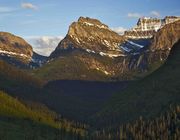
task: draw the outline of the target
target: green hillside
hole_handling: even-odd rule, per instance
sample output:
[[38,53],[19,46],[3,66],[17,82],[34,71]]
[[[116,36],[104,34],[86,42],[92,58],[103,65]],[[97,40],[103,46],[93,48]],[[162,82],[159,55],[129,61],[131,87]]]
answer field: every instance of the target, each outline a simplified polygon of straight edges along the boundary
[[67,137],[67,139],[65,140],[70,140],[72,139],[68,138],[68,133],[59,133],[61,132],[57,129],[50,127],[46,125],[40,124],[33,121],[22,119],[12,118],[4,117],[0,117],[0,139],[3,140],[54,140],[59,138],[60,137]]
[[[101,57],[95,56],[97,55],[91,56],[90,54],[83,52],[79,53],[79,51],[74,51],[76,52],[70,52],[63,54],[60,57],[50,61],[46,64],[40,68],[37,69],[33,71],[33,74],[39,78],[47,81],[60,80],[97,80],[99,81],[108,80],[110,77],[101,71],[98,71],[98,70],[94,68],[90,69],[88,65],[92,65],[87,63],[89,62],[87,61],[92,61],[93,59],[97,59],[98,62],[95,63],[99,63],[103,66],[106,65],[102,62]],[[107,58],[104,59],[106,60],[102,60],[107,62],[111,60]]]
[[[13,135],[15,133],[11,132],[16,130],[21,132],[26,131],[33,128],[34,124],[36,129],[38,127],[41,129],[41,127],[45,126],[44,130],[45,129],[48,129],[48,126],[52,131],[54,127],[54,131],[51,132],[53,133],[59,131],[60,135],[68,135],[68,136],[72,135],[72,137],[77,137],[84,136],[86,133],[86,129],[85,131],[86,125],[85,125],[71,121],[69,121],[60,117],[54,112],[50,111],[47,107],[44,106],[39,104],[25,105],[17,99],[13,98],[2,92],[0,92],[0,101],[1,105],[0,110],[0,121],[1,125],[0,129],[3,131],[9,128],[11,128],[8,130],[13,130],[11,131],[7,131],[4,133],[9,133]],[[27,129],[25,129],[21,131],[21,128],[20,130],[18,129],[22,127],[21,125],[27,125]],[[38,133],[43,130],[43,129],[36,132],[38,132]],[[19,122],[19,126],[17,122],[17,120]],[[31,133],[35,133],[35,131],[33,132]],[[18,134],[17,132],[17,136],[18,138]],[[30,134],[33,135],[35,134]]]
[[96,114],[94,118],[93,118],[98,125],[105,125],[107,126],[119,124],[127,122],[138,119],[140,115],[146,118],[151,118],[156,116],[163,112],[167,109],[170,104],[180,104],[180,41],[175,44],[167,60],[164,65],[150,75],[141,80],[137,81],[137,82],[130,85],[122,92],[116,93],[112,98],[106,105],[102,111]]

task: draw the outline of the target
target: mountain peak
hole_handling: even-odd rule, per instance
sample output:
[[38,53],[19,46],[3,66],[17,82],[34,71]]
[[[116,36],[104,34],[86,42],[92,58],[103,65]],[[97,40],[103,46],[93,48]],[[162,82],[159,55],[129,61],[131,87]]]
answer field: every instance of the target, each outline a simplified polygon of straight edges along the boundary
[[83,30],[84,29],[88,30],[88,29],[92,30],[90,29],[95,28],[98,30],[101,29],[110,30],[108,26],[99,21],[99,20],[87,17],[80,17],[77,22],[73,22],[70,26],[69,28],[68,35],[73,36],[75,32],[77,33],[79,32],[81,34]]
[[99,26],[106,28],[108,28],[108,26],[100,22],[99,20],[87,17],[81,17],[78,19],[78,23],[80,23],[91,26],[98,26],[101,27]]
[[77,22],[73,22],[69,27],[68,33],[65,38],[61,41],[55,51],[56,52],[53,52],[51,56],[54,54],[58,54],[57,53],[58,50],[71,49],[79,49],[87,51],[105,55],[110,56],[118,56],[121,54],[122,56],[122,53],[120,49],[119,48],[119,44],[123,42],[124,40],[124,38],[115,32],[108,28],[108,26],[99,21],[99,20],[87,17],[80,17]]

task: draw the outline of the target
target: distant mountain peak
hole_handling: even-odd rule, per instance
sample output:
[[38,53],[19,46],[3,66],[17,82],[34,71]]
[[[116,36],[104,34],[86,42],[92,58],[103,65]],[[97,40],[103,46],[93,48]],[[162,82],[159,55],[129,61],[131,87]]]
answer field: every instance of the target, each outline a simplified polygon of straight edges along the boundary
[[177,21],[180,20],[180,17],[172,16],[166,16],[164,19],[148,17],[144,17],[140,18],[139,19],[136,26],[131,29],[127,31],[125,31],[125,36],[128,38],[138,39],[143,38],[152,38],[155,33],[160,29],[164,27],[166,25]]

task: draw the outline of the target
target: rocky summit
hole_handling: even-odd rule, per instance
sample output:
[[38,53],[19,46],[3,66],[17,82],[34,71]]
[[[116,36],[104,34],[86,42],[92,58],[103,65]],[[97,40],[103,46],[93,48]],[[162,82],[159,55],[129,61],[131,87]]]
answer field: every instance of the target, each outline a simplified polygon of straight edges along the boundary
[[124,55],[119,46],[124,40],[124,38],[113,31],[106,25],[100,22],[99,20],[86,17],[87,18],[81,17],[80,17],[77,22],[74,22],[70,25],[68,33],[65,38],[61,41],[56,49],[51,55],[51,57],[57,57],[59,53],[63,50],[80,49],[88,52],[97,53],[101,55],[109,56],[111,57],[115,57],[119,56]]

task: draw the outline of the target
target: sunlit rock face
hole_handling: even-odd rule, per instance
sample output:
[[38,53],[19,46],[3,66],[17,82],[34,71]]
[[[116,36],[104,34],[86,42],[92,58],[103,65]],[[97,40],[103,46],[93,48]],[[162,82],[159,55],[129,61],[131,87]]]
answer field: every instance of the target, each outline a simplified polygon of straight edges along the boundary
[[77,22],[74,22],[70,25],[69,30],[65,38],[61,41],[56,49],[51,55],[52,56],[57,56],[59,51],[69,49],[81,49],[90,52],[98,53],[102,55],[112,56],[118,56],[123,55],[123,53],[119,47],[119,43],[120,44],[124,41],[124,37],[123,37],[119,35],[113,31],[106,25],[100,22],[99,20],[86,17],[87,18],[81,17],[80,17]]
[[167,22],[170,24],[167,24],[153,36],[152,41],[152,45],[150,46],[150,50],[154,51],[159,50],[171,50],[172,46],[180,39],[180,20],[178,20],[174,22],[169,23],[169,19]]

